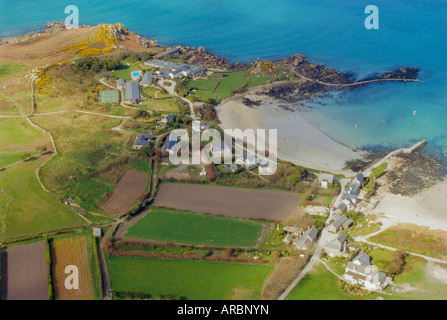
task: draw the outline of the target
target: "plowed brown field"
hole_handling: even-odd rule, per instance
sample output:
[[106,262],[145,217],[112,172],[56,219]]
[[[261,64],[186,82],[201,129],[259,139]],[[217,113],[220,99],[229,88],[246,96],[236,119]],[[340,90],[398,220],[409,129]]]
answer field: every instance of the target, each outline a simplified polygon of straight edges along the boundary
[[166,207],[194,212],[245,218],[262,218],[277,221],[281,221],[296,213],[299,208],[300,195],[296,193],[274,190],[264,190],[214,186],[206,186],[195,184],[166,183],[161,186],[154,203],[154,206]]
[[2,255],[2,299],[9,300],[48,300],[47,270],[47,265],[45,255],[45,243],[41,241],[39,242],[7,248]]
[[127,210],[131,208],[132,205],[137,199],[144,191],[148,182],[148,175],[145,173],[133,169],[131,170],[127,170],[116,186],[112,194],[109,199],[105,202],[103,206],[104,210],[110,214],[117,215],[123,213]]

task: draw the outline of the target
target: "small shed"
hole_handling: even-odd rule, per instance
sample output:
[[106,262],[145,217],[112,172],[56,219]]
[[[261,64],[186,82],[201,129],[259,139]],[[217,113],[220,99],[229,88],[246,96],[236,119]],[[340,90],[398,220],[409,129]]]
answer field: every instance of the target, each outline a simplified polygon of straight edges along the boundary
[[94,237],[101,237],[102,233],[102,232],[101,228],[98,228],[94,227],[93,229],[93,233]]

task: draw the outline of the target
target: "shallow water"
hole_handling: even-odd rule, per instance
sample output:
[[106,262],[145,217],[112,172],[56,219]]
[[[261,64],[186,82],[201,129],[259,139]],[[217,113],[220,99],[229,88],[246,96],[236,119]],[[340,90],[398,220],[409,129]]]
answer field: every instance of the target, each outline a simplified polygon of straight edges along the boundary
[[[139,0],[125,3],[113,0],[105,1],[79,0],[80,24],[116,23],[120,22],[136,33],[157,39],[162,43],[202,46],[233,61],[251,61],[256,58],[277,59],[295,53],[305,54],[313,62],[323,63],[338,70],[354,73],[359,79],[372,73],[388,71],[404,66],[419,66],[420,70],[420,83],[396,83],[376,84],[352,91],[331,94],[308,103],[305,113],[306,118],[337,140],[354,148],[371,147],[404,147],[424,138],[428,140],[426,152],[447,156],[447,45],[445,32],[447,25],[447,1],[410,0],[404,1],[375,0],[374,4],[380,9],[379,30],[367,30],[363,25],[366,15],[363,9],[370,3],[366,1],[300,0],[284,0],[279,3],[265,0],[224,1],[206,0],[179,1]],[[1,1],[0,6],[0,37],[13,36],[42,27],[47,20],[65,20],[64,5],[53,1],[31,1],[17,0],[13,2]],[[413,117],[414,109],[419,113]]]

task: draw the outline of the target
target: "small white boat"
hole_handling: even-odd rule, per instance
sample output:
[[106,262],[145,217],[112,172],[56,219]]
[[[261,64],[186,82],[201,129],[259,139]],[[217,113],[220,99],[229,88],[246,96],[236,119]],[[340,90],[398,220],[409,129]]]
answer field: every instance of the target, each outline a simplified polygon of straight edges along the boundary
[[417,116],[417,111],[415,109],[413,112],[413,116]]

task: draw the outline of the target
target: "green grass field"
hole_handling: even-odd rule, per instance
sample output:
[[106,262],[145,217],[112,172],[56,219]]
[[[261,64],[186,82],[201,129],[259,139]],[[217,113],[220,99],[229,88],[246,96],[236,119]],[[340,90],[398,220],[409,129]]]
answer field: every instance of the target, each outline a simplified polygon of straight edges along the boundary
[[83,225],[85,222],[51,194],[44,191],[39,184],[37,179],[36,172],[37,167],[45,160],[41,159],[21,164],[10,168],[0,173],[0,239],[19,236],[36,234],[51,230]]
[[[196,88],[199,89],[191,94],[201,99],[199,100],[205,101],[210,98],[223,99],[230,97],[234,90],[238,89],[240,87],[245,83],[247,83],[249,79],[245,71],[235,71],[237,72],[217,73],[215,74],[223,76],[223,79],[214,79],[214,78],[206,80],[200,79],[195,81],[191,81],[188,88]],[[213,90],[219,81],[220,83],[213,94]]]
[[118,91],[116,90],[102,90],[104,91],[100,91],[99,96],[100,103],[117,103],[119,102]]
[[28,66],[21,64],[4,61],[0,61],[0,80],[1,80],[14,74],[16,74],[25,69]]
[[155,208],[143,218],[127,230],[126,236],[136,238],[168,242],[196,245],[230,246],[241,247],[250,247],[255,246],[263,228],[263,224],[254,221],[232,218],[227,218],[181,211],[172,210],[160,208]]
[[345,294],[341,291],[339,284],[339,279],[329,271],[325,267],[322,263],[316,265],[311,273],[305,276],[295,288],[291,292],[287,297],[287,300],[352,300],[356,298]]
[[0,151],[7,152],[35,151],[35,147],[39,144],[44,144],[49,139],[46,135],[32,126],[25,120],[18,118],[10,118],[8,119],[0,119]]
[[154,298],[157,293],[166,294],[177,294],[189,300],[252,299],[260,299],[263,281],[273,269],[273,266],[229,263],[221,263],[204,261],[172,260],[133,257],[111,256],[109,266],[111,281],[111,289],[150,293]]
[[[13,164],[21,160],[21,156],[25,154],[25,153],[20,152],[18,153],[15,152],[11,153],[0,153],[0,169],[5,167],[6,166]],[[33,156],[39,153],[37,152],[30,152],[30,155]]]

